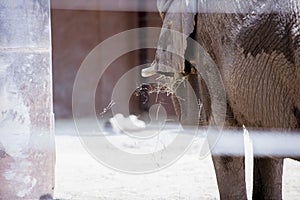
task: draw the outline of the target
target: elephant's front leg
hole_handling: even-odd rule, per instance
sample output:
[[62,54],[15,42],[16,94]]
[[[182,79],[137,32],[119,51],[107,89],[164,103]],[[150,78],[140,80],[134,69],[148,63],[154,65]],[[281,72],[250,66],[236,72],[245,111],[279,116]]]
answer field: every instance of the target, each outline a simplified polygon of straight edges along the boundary
[[[245,176],[244,147],[244,140],[242,127],[235,119],[232,112],[230,104],[227,104],[226,117],[225,116],[224,131],[220,138],[216,139],[208,134],[208,142],[211,150],[213,162],[217,179],[218,187],[221,200],[243,200],[247,199]],[[211,101],[209,93],[205,83],[201,77],[199,79],[199,84],[201,92],[201,98],[203,105],[202,116],[202,120],[209,122],[213,117],[211,111]],[[233,144],[227,149],[222,148],[223,145],[227,146],[226,134],[234,134],[234,140]],[[220,147],[227,152],[223,152],[222,150],[218,151]],[[236,152],[237,154],[233,153]],[[232,154],[225,154],[230,153]]]
[[217,179],[219,190],[221,200],[232,200],[236,199],[240,200],[247,199],[246,191],[245,176],[244,157],[240,156],[212,156],[215,168]]
[[266,200],[270,199],[274,200],[278,200],[282,199],[282,183],[283,163],[283,159],[281,158],[276,158],[278,159],[273,158],[263,157],[257,157],[255,158],[254,159],[254,178],[253,195],[253,199],[256,200]]
[[[234,199],[242,200],[247,199],[246,189],[245,176],[245,167],[244,156],[217,155],[213,155],[212,157],[214,165],[217,178],[218,186],[221,200],[236,200]],[[242,142],[244,141],[239,141]]]

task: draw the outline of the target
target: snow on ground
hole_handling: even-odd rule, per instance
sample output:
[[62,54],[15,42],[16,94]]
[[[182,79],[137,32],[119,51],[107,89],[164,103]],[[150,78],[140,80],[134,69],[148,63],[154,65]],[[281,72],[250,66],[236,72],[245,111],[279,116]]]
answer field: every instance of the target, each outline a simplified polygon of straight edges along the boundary
[[[74,127],[72,120],[58,120],[56,123],[56,170],[55,193],[55,198],[65,200],[92,200],[96,199],[119,200],[138,200],[142,199],[149,200],[155,199],[160,200],[170,199],[175,200],[214,199],[219,199],[216,179],[211,158],[209,156],[203,159],[199,158],[200,145],[204,138],[199,137],[189,150],[176,162],[170,166],[155,173],[135,175],[122,173],[104,166],[95,160],[82,145]],[[284,184],[283,189],[284,199],[298,199],[300,195],[300,163],[288,159],[285,161],[284,174]],[[124,141],[124,136],[120,135],[109,135],[106,137],[114,137],[115,140]],[[248,163],[252,164],[248,157]],[[248,174],[248,180],[252,179]],[[249,166],[246,169],[251,170]]]

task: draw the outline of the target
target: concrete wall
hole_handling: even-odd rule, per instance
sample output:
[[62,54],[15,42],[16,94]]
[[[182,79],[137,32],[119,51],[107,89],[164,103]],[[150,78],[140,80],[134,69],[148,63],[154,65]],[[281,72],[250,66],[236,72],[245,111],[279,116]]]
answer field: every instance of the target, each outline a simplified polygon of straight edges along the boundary
[[42,196],[52,195],[54,184],[54,148],[53,131],[52,94],[52,80],[51,57],[50,32],[50,9],[49,0],[28,0],[24,1],[14,0],[4,0],[0,2],[0,116],[0,199],[38,199]]

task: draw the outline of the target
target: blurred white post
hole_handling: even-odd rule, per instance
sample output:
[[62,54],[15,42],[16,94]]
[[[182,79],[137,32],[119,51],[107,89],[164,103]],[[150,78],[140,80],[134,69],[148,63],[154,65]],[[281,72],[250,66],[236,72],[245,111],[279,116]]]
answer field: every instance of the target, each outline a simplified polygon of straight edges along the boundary
[[51,50],[50,23],[50,0],[28,0],[24,1],[14,0],[1,0],[0,5],[0,118],[0,199],[12,200],[25,199],[51,199],[53,194],[54,180],[54,170],[55,154],[53,130],[52,87]]

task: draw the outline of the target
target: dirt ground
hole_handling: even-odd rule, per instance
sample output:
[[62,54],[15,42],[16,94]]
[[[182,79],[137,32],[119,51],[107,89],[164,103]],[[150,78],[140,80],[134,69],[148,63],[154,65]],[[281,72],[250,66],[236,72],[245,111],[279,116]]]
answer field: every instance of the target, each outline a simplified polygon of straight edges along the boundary
[[[104,166],[93,158],[82,145],[79,138],[76,133],[72,120],[58,120],[56,124],[56,167],[55,198],[65,200],[92,200],[96,199],[119,200],[138,200],[142,199],[149,200],[163,200],[167,199],[178,200],[211,199],[219,199],[217,185],[211,158],[209,156],[203,159],[199,158],[199,145],[204,138],[199,137],[189,150],[176,162],[170,166],[155,173],[136,175],[122,173]],[[300,163],[286,159],[284,168],[283,187],[283,196],[285,200],[299,199],[300,195]],[[251,181],[251,169],[252,164],[251,157],[246,157],[247,183]],[[116,136],[106,136],[109,137],[114,137],[122,143],[124,136],[120,135]],[[251,194],[251,184],[247,184],[249,194]]]

